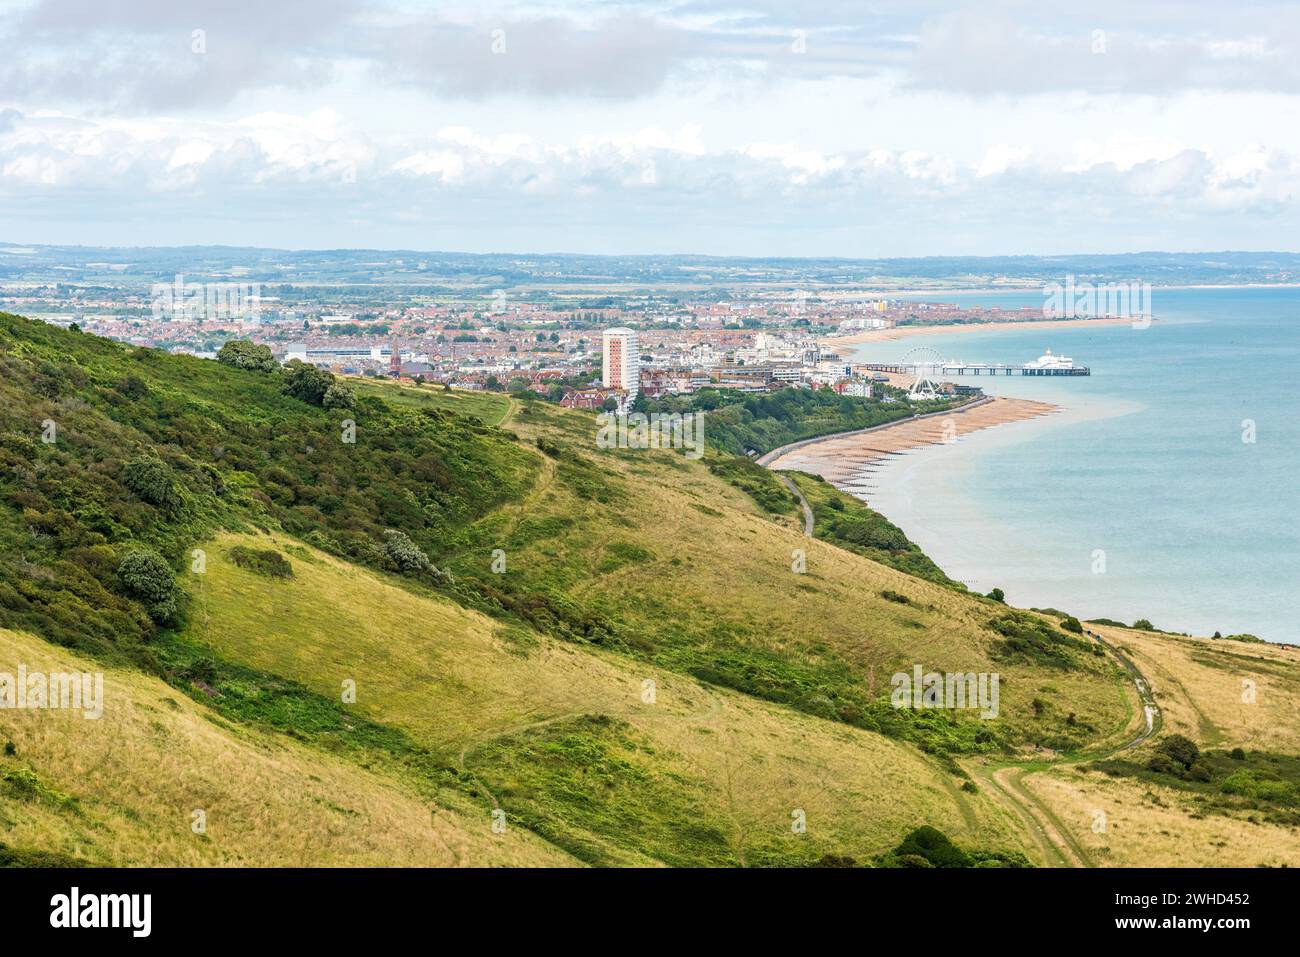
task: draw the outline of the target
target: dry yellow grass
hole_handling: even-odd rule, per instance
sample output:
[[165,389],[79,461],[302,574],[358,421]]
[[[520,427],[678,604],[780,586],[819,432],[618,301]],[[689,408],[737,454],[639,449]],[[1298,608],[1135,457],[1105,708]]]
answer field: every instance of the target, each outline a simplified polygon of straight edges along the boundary
[[[523,830],[493,835],[489,816],[473,806],[437,807],[415,797],[396,784],[285,738],[231,727],[197,703],[157,680],[137,673],[111,671],[104,675],[104,715],[95,721],[63,710],[0,710],[0,738],[15,743],[16,755],[0,759],[0,770],[31,769],[45,786],[75,800],[75,806],[48,798],[8,798],[0,803],[0,841],[17,849],[54,852],[98,864],[150,866],[263,866],[566,865],[571,859]],[[14,674],[21,663],[30,671],[100,671],[100,667],[29,635],[0,630],[0,669]],[[206,811],[206,834],[192,832],[193,810]]]
[[[1002,815],[981,796],[961,793],[945,772],[910,747],[869,732],[807,716],[610,654],[534,636],[535,645],[524,650],[502,638],[496,621],[441,600],[418,596],[376,576],[318,552],[297,550],[288,539],[229,535],[211,544],[207,572],[192,588],[196,597],[191,636],[227,659],[283,674],[337,700],[344,679],[357,681],[357,710],[368,718],[405,729],[416,740],[456,761],[468,750],[495,737],[582,714],[597,713],[623,718],[652,742],[656,755],[674,772],[704,783],[742,861],[747,841],[801,840],[790,833],[792,811],[805,811],[809,836],[866,857],[889,848],[910,828],[930,822],[967,846],[1014,847]],[[226,548],[238,544],[287,550],[295,575],[288,581],[265,580],[223,559]],[[642,701],[643,681],[655,681],[655,703]]]
[[1095,865],[1121,867],[1211,867],[1300,866],[1300,829],[1273,824],[1253,823],[1240,815],[1199,814],[1186,793],[1126,778],[1114,779],[1099,772],[1060,769],[1024,777],[1023,784],[1050,807],[1064,826],[1068,827]]
[[1300,754],[1300,649],[1282,646],[1200,638],[1187,638],[1102,626],[1091,626],[1128,652],[1150,682],[1164,716],[1166,732],[1182,733],[1208,748],[1243,748]]

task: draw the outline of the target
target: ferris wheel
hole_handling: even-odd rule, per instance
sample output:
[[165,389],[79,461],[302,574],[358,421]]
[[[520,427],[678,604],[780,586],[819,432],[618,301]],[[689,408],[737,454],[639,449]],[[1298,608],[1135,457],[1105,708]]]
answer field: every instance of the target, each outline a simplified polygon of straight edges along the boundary
[[939,384],[943,378],[945,362],[941,354],[930,347],[917,347],[910,350],[904,357],[902,365],[911,368],[914,380],[909,390],[909,399],[922,401],[936,399],[939,395]]

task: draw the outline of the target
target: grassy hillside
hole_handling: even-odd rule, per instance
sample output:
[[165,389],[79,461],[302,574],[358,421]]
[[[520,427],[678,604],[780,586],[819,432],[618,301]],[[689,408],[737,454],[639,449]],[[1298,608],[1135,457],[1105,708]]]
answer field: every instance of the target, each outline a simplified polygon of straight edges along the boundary
[[[573,859],[521,828],[494,835],[486,812],[461,793],[448,789],[437,803],[397,772],[372,769],[289,737],[226,721],[205,706],[157,679],[129,670],[111,668],[105,676],[104,715],[95,721],[66,711],[0,711],[0,843],[23,864],[51,854],[57,862],[81,861],[101,865],[182,866],[212,865],[301,866],[320,864],[356,866],[425,865],[564,865]],[[94,672],[100,664],[55,648],[33,636],[0,629],[0,668],[21,661],[29,670]],[[196,809],[206,813],[204,834],[192,830]]]
[[[584,649],[468,611],[436,596],[422,596],[315,551],[297,550],[283,538],[223,536],[211,544],[208,571],[196,577],[193,622],[178,640],[214,658],[281,674],[335,699],[344,680],[356,681],[356,714],[400,731],[481,786],[484,815],[494,803],[582,860],[597,863],[751,864],[810,863],[829,853],[865,860],[891,846],[915,819],[931,821],[965,845],[998,846],[1004,835],[994,812],[953,784],[948,773],[912,748],[868,732],[800,714],[598,649]],[[291,579],[269,579],[225,559],[238,546],[282,549],[294,568]],[[791,813],[803,809],[810,824],[804,836],[791,833]],[[646,681],[654,682],[653,701],[646,701]]]
[[[0,319],[0,623],[15,642],[49,641],[97,663],[158,712],[159,740],[188,738],[191,723],[210,736],[177,752],[202,775],[215,775],[227,750],[248,756],[247,777],[303,800],[345,786],[384,795],[391,820],[420,809],[447,828],[454,861],[481,863],[569,861],[604,864],[810,864],[829,856],[868,861],[894,847],[917,824],[934,824],[967,849],[1031,850],[1012,813],[965,776],[961,762],[977,755],[1011,761],[1037,746],[1085,758],[1121,741],[1141,723],[1132,684],[1107,655],[1051,617],[1022,612],[960,590],[876,514],[800,477],[817,513],[818,538],[805,538],[796,501],[771,473],[714,449],[698,462],[671,451],[597,449],[594,415],[500,397],[359,382],[357,399],[329,408],[286,390],[289,377],[137,349],[4,315]],[[109,763],[103,842],[79,841],[71,808],[5,824],[0,842],[29,852],[46,845],[87,860],[261,861],[310,853],[311,836],[286,834],[260,857],[242,842],[195,858],[175,809],[195,787],[178,762],[157,784],[141,784],[150,752],[139,721],[71,729],[0,711],[0,734],[48,787],[79,800],[100,785],[94,727],[110,728],[142,763]],[[1000,715],[987,722],[969,712],[896,710],[889,705],[890,677],[920,664],[926,671],[1000,673]],[[319,863],[376,862],[387,835],[349,856],[353,832],[344,826]],[[130,843],[151,826],[183,831],[132,858]],[[499,807],[519,839],[502,845],[487,825]],[[84,750],[81,779],[61,774],[59,763]],[[296,774],[320,765],[318,787],[297,784]],[[390,830],[380,814],[346,818]],[[797,811],[807,818],[806,834],[790,829]],[[18,658],[46,648],[15,644]]]

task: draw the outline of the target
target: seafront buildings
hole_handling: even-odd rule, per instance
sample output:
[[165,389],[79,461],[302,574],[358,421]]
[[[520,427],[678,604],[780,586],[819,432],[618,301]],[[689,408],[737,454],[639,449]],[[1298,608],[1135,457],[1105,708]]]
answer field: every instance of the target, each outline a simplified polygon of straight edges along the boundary
[[618,327],[604,330],[602,341],[602,383],[605,388],[617,390],[634,397],[638,391],[640,358],[636,331],[625,327]]
[[535,298],[471,294],[428,301],[357,289],[263,287],[258,316],[182,315],[152,309],[147,286],[139,290],[34,285],[0,290],[0,306],[127,342],[210,358],[232,337],[268,345],[282,363],[295,359],[344,375],[390,377],[467,389],[528,390],[575,408],[627,407],[641,395],[650,399],[689,394],[707,386],[755,394],[790,388],[830,389],[853,398],[870,396],[885,375],[835,356],[827,340],[897,326],[1033,319],[1012,311],[915,300],[876,298],[844,291],[802,296],[770,290],[733,291],[727,298],[649,290],[588,297],[538,293]]

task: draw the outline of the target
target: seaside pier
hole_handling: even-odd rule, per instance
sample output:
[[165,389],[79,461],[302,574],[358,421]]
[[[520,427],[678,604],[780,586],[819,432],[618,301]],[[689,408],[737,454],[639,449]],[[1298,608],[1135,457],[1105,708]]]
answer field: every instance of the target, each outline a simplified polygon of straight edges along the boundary
[[929,377],[952,376],[1012,375],[1033,376],[1090,376],[1089,367],[1075,365],[1072,359],[1062,356],[1054,356],[1049,349],[1044,356],[1032,362],[1019,365],[999,363],[967,363],[956,360],[910,361],[859,364],[858,368],[873,372]]

